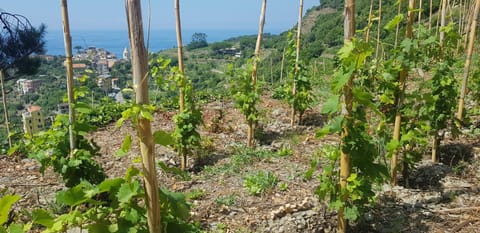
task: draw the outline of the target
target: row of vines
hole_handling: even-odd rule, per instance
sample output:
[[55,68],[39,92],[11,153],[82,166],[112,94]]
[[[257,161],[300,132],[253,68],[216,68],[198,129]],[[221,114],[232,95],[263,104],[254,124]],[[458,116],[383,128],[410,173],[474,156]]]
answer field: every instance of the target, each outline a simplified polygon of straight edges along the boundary
[[[373,11],[374,1],[370,1],[370,11],[365,28],[359,29],[355,21],[355,0],[344,0],[344,43],[337,53],[335,70],[332,77],[324,77],[330,84],[330,89],[322,105],[322,114],[328,115],[328,123],[317,131],[317,138],[331,134],[339,136],[339,145],[321,147],[325,159],[316,192],[320,200],[338,213],[338,232],[347,232],[349,223],[357,221],[375,199],[375,189],[385,183],[397,184],[400,171],[404,180],[408,182],[409,172],[426,152],[431,152],[432,162],[438,162],[438,146],[447,133],[457,135],[468,122],[465,111],[472,58],[474,49],[480,0],[442,1],[438,4],[431,1],[427,10],[415,0],[397,1],[398,13],[393,19],[382,19],[382,0],[377,1],[378,11]],[[88,71],[79,80],[80,86],[73,87],[72,51],[67,2],[62,0],[62,13],[64,26],[69,114],[57,116],[51,129],[25,138],[24,142],[13,146],[10,152],[23,151],[41,163],[41,172],[50,167],[62,177],[68,189],[57,192],[56,201],[68,207],[68,211],[57,215],[43,209],[31,211],[32,223],[7,223],[9,209],[20,197],[16,195],[4,195],[0,200],[0,232],[26,232],[38,223],[47,232],[63,232],[76,226],[92,232],[201,232],[200,227],[189,220],[189,206],[184,195],[159,187],[154,150],[156,145],[172,147],[181,158],[181,170],[187,170],[187,158],[200,149],[202,140],[198,131],[202,121],[201,111],[196,101],[195,90],[185,72],[179,0],[175,0],[178,66],[172,66],[169,60],[157,57],[148,61],[148,53],[145,46],[140,0],[126,0],[126,12],[131,50],[134,102],[108,111],[120,114],[116,127],[130,121],[137,131],[125,137],[117,156],[127,155],[134,139],[139,142],[141,169],[130,167],[123,178],[109,178],[93,157],[100,156],[98,145],[86,139],[87,134],[97,129],[92,123],[92,109],[81,99],[89,93],[82,84],[88,77]],[[303,0],[299,0],[299,27],[288,34],[281,65],[287,77],[278,84],[274,95],[289,104],[291,127],[302,123],[304,112],[315,103],[313,74],[307,71],[308,61],[301,59]],[[231,92],[234,104],[243,115],[248,126],[246,145],[255,148],[255,132],[260,116],[257,106],[261,100],[264,83],[258,80],[257,73],[262,60],[261,49],[267,2],[262,0],[258,34],[253,57],[242,67],[230,66],[228,74],[231,81]],[[179,109],[173,119],[175,126],[174,132],[153,131],[151,124],[157,107],[149,103],[148,90],[150,78],[162,89],[178,91]],[[438,25],[434,26],[433,7],[438,7]],[[376,39],[370,35],[372,29],[377,29]],[[422,12],[429,12],[429,19],[422,18]],[[478,96],[479,90],[472,89],[470,93]],[[317,169],[317,163],[312,163],[312,170]],[[162,169],[173,169],[161,164]]]

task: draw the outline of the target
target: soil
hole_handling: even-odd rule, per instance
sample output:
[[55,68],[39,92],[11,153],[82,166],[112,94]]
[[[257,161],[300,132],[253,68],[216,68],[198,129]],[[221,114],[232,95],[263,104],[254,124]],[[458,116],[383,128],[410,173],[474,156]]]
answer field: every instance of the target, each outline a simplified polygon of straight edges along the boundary
[[[201,133],[208,149],[195,159],[189,159],[191,179],[187,181],[159,170],[159,180],[161,185],[175,191],[201,193],[192,203],[192,219],[200,223],[204,229],[213,232],[336,232],[336,214],[329,211],[323,201],[317,199],[314,192],[319,183],[316,177],[321,169],[320,165],[311,179],[305,179],[305,172],[309,169],[312,156],[325,145],[338,143],[338,137],[331,136],[320,139],[315,138],[315,131],[323,126],[325,117],[316,108],[307,112],[302,123],[292,129],[290,125],[288,106],[279,101],[264,97],[261,104],[263,119],[259,126],[259,139],[256,146],[260,150],[278,151],[284,148],[292,148],[291,156],[275,156],[253,161],[233,172],[211,172],[212,168],[231,163],[232,157],[246,141],[246,125],[243,117],[233,106],[232,102],[213,102],[203,107],[204,124]],[[447,137],[440,148],[440,163],[430,163],[427,155],[417,166],[408,180],[408,187],[384,185],[378,188],[376,205],[363,215],[364,220],[352,227],[352,232],[480,232],[480,159],[480,141],[478,137],[463,135],[454,140]],[[14,207],[18,213],[22,208],[53,207],[55,192],[64,189],[61,179],[49,169],[43,175],[39,173],[39,164],[30,159],[19,156],[0,156],[0,188],[21,195],[22,199]],[[135,143],[127,156],[119,158],[114,155],[119,148],[125,135],[135,131],[127,124],[118,129],[113,124],[89,135],[101,148],[102,157],[98,158],[109,177],[121,177],[139,154],[138,147]],[[260,195],[250,195],[243,185],[246,176],[257,171],[270,171],[276,175],[283,188],[277,187]],[[168,148],[156,146],[157,161],[161,161],[170,166],[179,166],[180,162],[174,151]],[[173,112],[157,112],[153,124],[154,130],[173,130],[172,120]]]

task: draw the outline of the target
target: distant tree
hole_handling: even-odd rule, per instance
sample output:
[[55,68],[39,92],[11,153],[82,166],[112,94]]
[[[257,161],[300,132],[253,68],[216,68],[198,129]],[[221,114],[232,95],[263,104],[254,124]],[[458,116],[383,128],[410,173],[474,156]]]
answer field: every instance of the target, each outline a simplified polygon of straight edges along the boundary
[[191,42],[187,45],[187,49],[190,50],[206,47],[208,46],[207,38],[207,34],[203,33],[199,33],[197,32],[192,35],[192,37]]
[[36,54],[41,54],[45,52],[44,48],[45,43],[43,38],[45,34],[45,27],[43,24],[36,28],[32,26],[27,18],[21,15],[4,12],[0,12],[0,78],[2,99],[5,117],[5,122],[9,146],[12,147],[12,142],[10,136],[9,118],[6,101],[6,94],[4,82],[14,79],[15,74],[32,74],[36,73],[41,62],[38,58],[33,58],[29,55]]

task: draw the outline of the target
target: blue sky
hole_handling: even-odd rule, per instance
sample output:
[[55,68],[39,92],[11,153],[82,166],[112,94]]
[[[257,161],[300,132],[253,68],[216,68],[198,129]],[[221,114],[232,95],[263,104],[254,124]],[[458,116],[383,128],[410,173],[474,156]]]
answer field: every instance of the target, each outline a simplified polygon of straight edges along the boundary
[[[180,0],[183,29],[218,29],[241,30],[257,30],[261,4],[262,0]],[[111,30],[126,29],[125,10],[125,2],[121,0],[68,0],[71,30]],[[0,8],[7,12],[21,14],[29,18],[32,24],[37,26],[41,23],[46,24],[48,30],[62,30],[60,0],[2,0]],[[287,30],[297,22],[299,0],[268,0],[265,30],[267,32],[275,32]],[[151,29],[170,29],[174,28],[173,0],[150,0],[151,16]],[[319,0],[304,0],[304,10],[319,4]],[[147,12],[148,0],[142,0],[144,25],[147,21]]]

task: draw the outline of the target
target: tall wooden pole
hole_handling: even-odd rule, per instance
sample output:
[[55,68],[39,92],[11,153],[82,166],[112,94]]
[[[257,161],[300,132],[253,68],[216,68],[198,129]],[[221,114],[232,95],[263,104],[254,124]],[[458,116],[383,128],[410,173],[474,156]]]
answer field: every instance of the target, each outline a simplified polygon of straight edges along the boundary
[[365,36],[365,40],[368,44],[370,37],[370,31],[372,18],[373,14],[372,16],[373,6],[373,0],[370,0],[369,14],[368,17],[367,26],[367,30]]
[[[260,16],[258,33],[254,55],[253,69],[252,76],[252,82],[254,86],[256,86],[258,73],[258,63],[260,58],[260,54],[261,44],[263,37],[263,33],[264,29],[265,19],[267,0],[263,0],[262,5]],[[254,143],[254,136],[255,124],[252,120],[248,122],[247,143],[248,148],[249,147],[253,147]]]
[[282,54],[281,68],[280,75],[280,82],[284,81],[283,80],[284,62],[285,64],[285,49],[284,47]]
[[[300,49],[301,41],[301,29],[302,25],[303,7],[303,0],[300,0],[299,4],[299,8],[298,23],[297,28],[296,49],[295,69],[295,73],[293,78],[292,95],[294,99],[296,95],[296,81],[299,70]],[[290,124],[292,128],[293,127],[295,123],[295,118],[296,112],[294,103],[292,103],[291,110],[291,120]]]
[[472,21],[471,22],[469,36],[466,61],[464,67],[464,73],[462,81],[462,85],[460,95],[457,114],[457,118],[461,121],[463,121],[464,102],[466,94],[468,81],[468,76],[469,76],[471,60],[474,48],[479,13],[480,7],[480,0],[476,0],[475,3]]
[[[440,26],[441,28],[445,27],[446,23],[446,18],[447,4],[447,0],[440,0],[442,1],[441,10],[441,15]],[[440,50],[441,51],[443,51],[444,44],[445,32],[444,30],[440,30],[439,42]]]
[[[345,0],[344,13],[344,43],[348,43],[354,38],[355,32],[355,0]],[[343,89],[343,97],[344,99],[342,109],[342,114],[344,115],[345,121],[350,121],[352,117],[353,95],[352,91],[353,85],[354,76],[353,73],[348,82]],[[341,150],[340,165],[340,186],[341,190],[345,190],[347,187],[347,180],[350,175],[350,153],[345,151]],[[344,213],[344,209],[343,207],[338,210],[338,232],[344,233],[348,231],[348,222],[345,218]],[[345,122],[342,127],[341,138],[342,143],[347,138],[349,134],[349,130],[347,125]],[[342,198],[344,203],[348,198],[345,194]]]
[[71,154],[76,147],[75,136],[73,130],[73,126],[75,122],[75,113],[73,108],[73,104],[75,103],[73,88],[73,74],[72,51],[72,46],[70,30],[67,0],[61,0],[62,12],[63,27],[64,37],[64,43],[66,59],[65,61],[67,81],[67,91],[69,111],[69,139]]
[[381,28],[382,10],[382,0],[379,0],[379,15],[377,31],[377,36],[376,47],[375,58],[378,60],[380,45],[380,40]]
[[9,148],[13,147],[12,146],[12,141],[10,135],[10,126],[9,117],[6,100],[6,95],[4,83],[4,73],[3,69],[0,69],[0,81],[2,97],[2,100],[4,111],[5,124],[7,133],[7,137],[9,145]]
[[[147,215],[147,220],[150,233],[155,233],[162,232],[161,221],[159,197],[159,191],[154,152],[154,144],[150,120],[143,118],[139,118],[136,126],[138,139],[142,158],[142,167],[144,178],[144,185],[146,197]],[[148,56],[144,41],[143,25],[141,11],[141,0],[126,0],[126,11],[131,52],[133,84],[135,91],[135,98],[136,104],[145,105],[149,103],[148,98]]]
[[[393,140],[400,141],[401,121],[401,111],[403,108],[403,104],[406,82],[408,75],[408,71],[409,71],[407,67],[403,67],[403,68],[400,72],[399,76],[400,92],[396,98],[395,104],[396,106],[396,111],[394,127]],[[413,37],[413,30],[412,28],[414,20],[414,14],[413,10],[415,9],[415,0],[409,0],[408,15],[406,30],[406,37],[412,39]],[[397,185],[397,176],[396,178],[397,171],[398,155],[398,151],[396,151],[392,154],[391,163],[391,181],[392,185]]]
[[[396,49],[398,45],[398,39],[400,24],[397,24],[396,27],[395,36],[394,45],[394,49]],[[398,3],[397,12],[397,14],[398,16],[401,12],[402,0],[399,0]]]
[[[176,29],[177,45],[177,49],[178,61],[179,71],[182,76],[182,83],[186,81],[184,70],[183,46],[181,27],[180,5],[179,0],[174,0],[174,7],[176,19]],[[179,111],[180,113],[184,112],[185,108],[185,91],[183,86],[179,86]],[[186,171],[187,163],[187,153],[184,149],[180,149],[179,154],[181,158],[181,169]]]
[[433,0],[430,0],[429,7],[429,18],[428,25],[428,29],[431,30],[432,26],[432,22],[433,6]]

